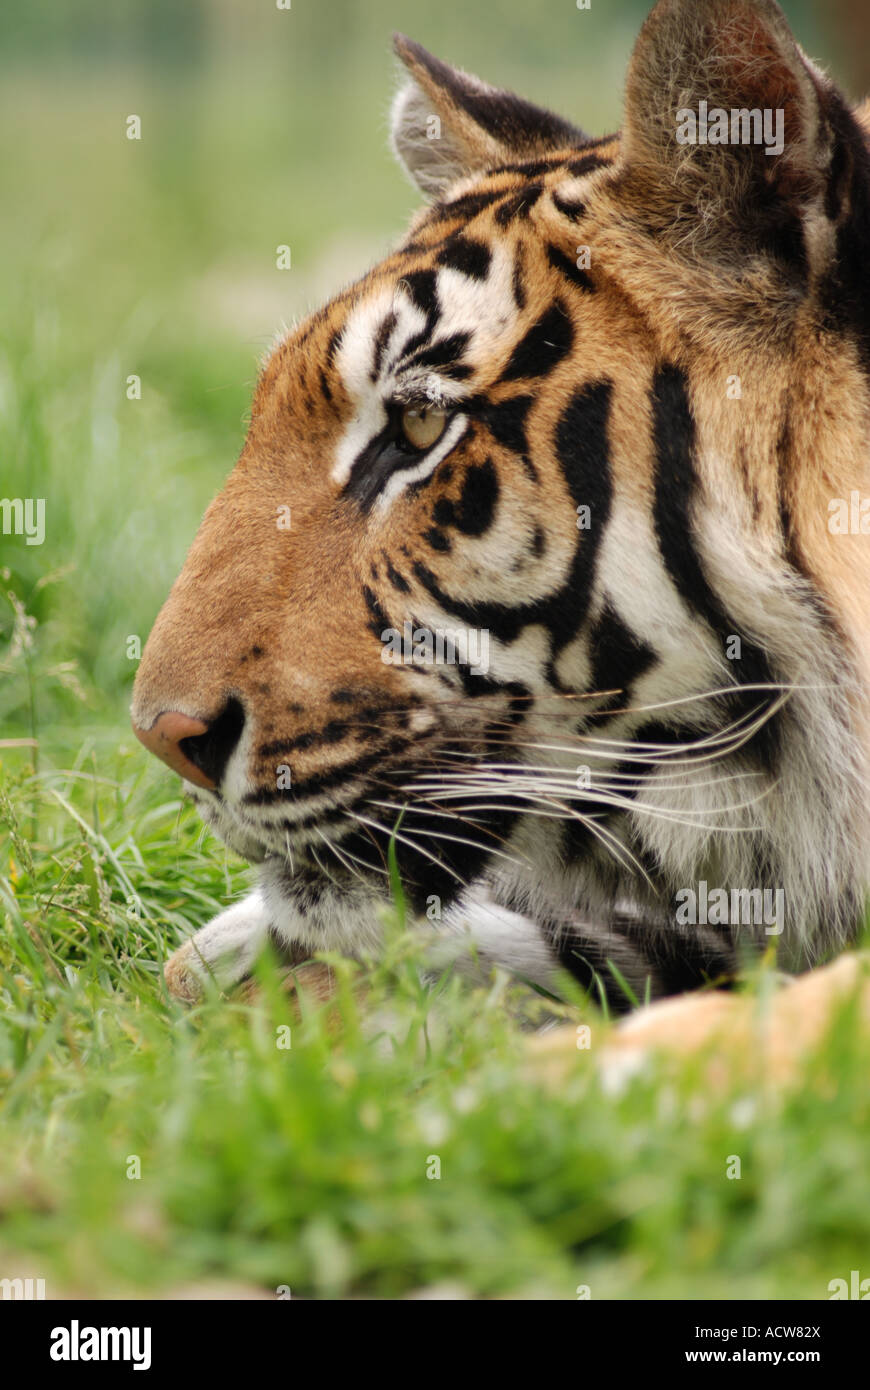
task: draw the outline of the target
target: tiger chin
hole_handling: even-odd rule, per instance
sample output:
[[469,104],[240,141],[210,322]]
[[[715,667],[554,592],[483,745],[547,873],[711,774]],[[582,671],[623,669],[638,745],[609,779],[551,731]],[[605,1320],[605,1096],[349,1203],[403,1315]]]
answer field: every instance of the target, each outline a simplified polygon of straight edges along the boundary
[[139,739],[180,775],[215,834],[260,868],[257,889],[202,928],[167,964],[171,992],[192,999],[210,974],[225,988],[248,976],[267,938],[293,963],[326,948],[364,957],[379,951],[394,857],[415,922],[439,950],[462,953],[473,971],[500,965],[550,990],[566,970],[610,1009],[733,980],[746,960],[774,944],[778,966],[799,973],[855,940],[868,886],[868,713],[870,709],[870,541],[858,529],[829,524],[838,502],[870,493],[870,283],[870,160],[866,120],[801,51],[773,0],[662,0],[645,21],[629,64],[622,131],[595,139],[564,119],[445,64],[402,35],[394,44],[408,75],[392,106],[392,147],[426,200],[394,252],[277,343],[261,370],[242,456],[203,523],[150,636],[136,678],[131,718]]

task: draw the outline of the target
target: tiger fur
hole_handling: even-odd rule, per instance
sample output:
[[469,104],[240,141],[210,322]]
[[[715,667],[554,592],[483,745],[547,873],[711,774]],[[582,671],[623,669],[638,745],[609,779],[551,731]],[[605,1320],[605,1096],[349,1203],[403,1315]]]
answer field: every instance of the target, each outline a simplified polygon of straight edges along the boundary
[[[549,989],[565,969],[612,1007],[731,979],[746,956],[773,942],[785,969],[809,967],[855,938],[868,882],[868,712],[870,708],[870,543],[862,531],[832,528],[832,503],[868,495],[870,157],[864,120],[798,47],[773,0],[659,0],[643,27],[630,62],[622,132],[594,140],[560,118],[448,66],[400,35],[395,47],[409,74],[392,107],[393,148],[428,200],[395,252],[277,343],[259,377],[244,452],[209,510],[148,641],[137,676],[131,717],[139,737],[182,775],[207,825],[258,868],[258,888],[198,932],[166,968],[171,989],[186,998],[206,972],[228,985],[248,973],[268,937],[292,961],[329,948],[360,956],[380,948],[392,846],[414,919],[439,942],[471,945],[478,967],[497,963]],[[782,111],[784,145],[678,143],[678,111],[711,108]],[[728,917],[692,923],[677,909],[702,889],[727,894]],[[416,660],[385,660],[387,634],[422,634]],[[462,633],[487,634],[486,669],[456,649]],[[756,893],[777,902],[776,918],[758,921]],[[442,660],[426,662],[436,635],[446,633]]]

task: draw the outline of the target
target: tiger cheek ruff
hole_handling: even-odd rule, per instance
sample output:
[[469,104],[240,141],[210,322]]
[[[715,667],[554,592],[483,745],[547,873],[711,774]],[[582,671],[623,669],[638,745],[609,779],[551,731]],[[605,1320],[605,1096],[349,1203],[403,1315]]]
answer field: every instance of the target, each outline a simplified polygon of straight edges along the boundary
[[566,969],[612,1008],[732,979],[746,956],[774,944],[782,967],[804,969],[854,938],[867,887],[870,552],[863,527],[870,392],[870,305],[864,259],[870,236],[870,168],[866,119],[801,52],[773,0],[662,0],[645,21],[629,65],[622,131],[604,139],[445,64],[402,35],[394,43],[407,75],[392,107],[392,147],[425,200],[395,252],[284,337],[262,367],[242,457],[205,519],[151,634],[136,679],[132,715],[138,737],[182,778],[210,828],[258,867],[257,888],[201,929],[168,963],[169,988],[192,999],[207,971],[229,985],[245,977],[268,937],[293,961],[319,950],[377,951],[394,852],[413,921],[479,971],[497,963],[551,989]]

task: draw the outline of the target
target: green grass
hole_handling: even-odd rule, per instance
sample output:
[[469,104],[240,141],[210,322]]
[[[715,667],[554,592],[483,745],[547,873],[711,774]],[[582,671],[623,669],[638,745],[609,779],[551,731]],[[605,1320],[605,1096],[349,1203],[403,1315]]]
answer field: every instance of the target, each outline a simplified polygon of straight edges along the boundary
[[[663,1066],[614,1095],[602,1092],[593,1062],[601,1022],[591,1006],[592,1040],[556,1091],[541,1086],[528,1065],[525,1029],[548,1009],[538,996],[499,977],[480,990],[447,976],[435,990],[423,989],[411,937],[393,930],[386,960],[368,968],[365,998],[352,987],[364,968],[338,961],[339,1009],[310,1005],[299,1014],[264,961],[261,1001],[250,1006],[213,997],[191,1011],[170,1003],[159,965],[181,936],[241,890],[247,872],[209,840],[163,776],[131,749],[112,751],[88,738],[67,771],[5,770],[0,814],[4,868],[0,954],[0,1071],[5,1091],[0,1179],[0,1265],[10,1277],[24,1263],[56,1288],[112,1297],[218,1281],[314,1296],[396,1296],[441,1283],[471,1295],[571,1299],[582,1284],[597,1298],[826,1298],[829,1280],[865,1265],[870,1231],[866,1058],[845,1015],[809,1066],[805,1085],[785,1098],[771,1097],[763,1080],[710,1096],[701,1085],[699,1061]],[[742,1178],[725,1177],[730,1155],[741,1157]],[[135,1155],[142,1177],[127,1176]]]
[[[582,102],[577,100],[577,58],[527,7],[511,6],[513,29],[478,15],[379,2],[370,23],[350,35],[342,61],[336,26],[295,5],[292,24],[326,27],[283,71],[257,54],[213,72],[126,64],[6,70],[0,89],[0,177],[14,213],[0,223],[0,450],[3,496],[45,496],[48,532],[43,548],[0,537],[0,1239],[0,1275],[41,1274],[53,1289],[107,1296],[214,1281],[310,1295],[397,1295],[444,1282],[471,1295],[572,1299],[584,1284],[595,1297],[826,1297],[829,1280],[870,1268],[870,1111],[865,1058],[845,1013],[794,1094],[777,1101],[758,1083],[709,1096],[696,1063],[661,1068],[616,1095],[602,1093],[593,1064],[602,1021],[589,1004],[594,1044],[555,1092],[529,1072],[527,1029],[553,1012],[539,996],[500,977],[477,991],[451,977],[424,991],[413,944],[393,920],[387,959],[367,969],[335,962],[342,988],[337,1013],[310,1005],[299,1019],[266,961],[260,1005],[212,999],[187,1012],[167,1000],[160,967],[176,944],[244,889],[249,871],[204,833],[171,775],[150,762],[129,733],[130,635],[144,639],[206,506],[239,452],[257,358],[277,325],[356,272],[400,229],[415,200],[384,154],[388,28],[401,27],[497,80],[521,78],[531,95],[574,112],[596,131],[615,121],[631,15],[618,52],[591,40]],[[294,251],[289,279],[274,269],[274,246],[288,240]],[[123,118],[143,114],[143,143],[123,140]],[[142,401],[126,400],[129,374],[142,376]],[[730,1154],[742,1157],[741,1180],[725,1178]],[[568,5],[560,20],[567,40],[577,19]],[[277,1047],[282,1025],[292,1028],[290,1049]],[[140,1159],[141,1178],[127,1177],[130,1155]]]

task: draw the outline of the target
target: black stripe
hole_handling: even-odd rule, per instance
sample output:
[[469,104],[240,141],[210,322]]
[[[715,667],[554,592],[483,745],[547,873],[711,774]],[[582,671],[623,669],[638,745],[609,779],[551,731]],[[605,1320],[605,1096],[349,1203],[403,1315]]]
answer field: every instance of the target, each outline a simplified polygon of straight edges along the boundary
[[494,190],[486,190],[461,196],[451,202],[436,204],[424,220],[424,226],[457,218],[469,220],[504,197],[504,188],[499,188]]
[[[562,966],[588,994],[594,1003],[600,1004],[602,992],[609,1012],[617,1015],[629,1013],[634,1005],[608,964],[608,951],[611,959],[617,953],[612,939],[606,943],[595,935],[594,928],[582,928],[572,925],[566,927],[563,923],[546,922],[542,926],[542,933]],[[643,996],[644,982],[640,977],[646,962],[642,955],[634,964],[634,969],[627,963],[624,951],[614,963],[638,998]]]
[[362,590],[365,601],[370,614],[369,628],[380,640],[382,631],[391,625],[388,617],[381,605],[380,601],[368,585],[363,585]]
[[564,216],[577,222],[585,215],[586,205],[582,200],[571,200],[561,197],[555,190],[551,195],[554,206]]
[[331,335],[326,348],[325,357],[326,362],[329,367],[333,366],[334,359],[338,348],[342,330],[337,328]]
[[554,594],[530,604],[513,606],[460,599],[442,589],[433,573],[419,561],[414,564],[414,575],[441,607],[470,626],[486,627],[501,641],[512,642],[526,625],[541,624],[549,630],[554,657],[574,636],[584,620],[595,580],[596,560],[610,508],[611,497],[607,430],[611,390],[610,381],[591,383],[577,392],[561,417],[556,433],[556,448],[573,502],[592,507],[592,529],[578,534],[574,557],[565,585]]
[[526,303],[526,294],[524,278],[524,270],[525,254],[521,243],[518,243],[515,251],[512,281],[513,294],[518,310],[524,310]]
[[739,964],[730,929],[719,932],[710,927],[682,928],[669,924],[651,929],[647,924],[617,914],[614,926],[631,944],[644,953],[658,975],[661,986],[655,993],[657,997],[687,992],[711,984],[727,989],[732,988]]
[[316,827],[322,827],[352,823],[349,811],[361,809],[366,803],[366,797],[364,793],[341,805],[327,809],[323,809],[297,819],[284,818],[268,822],[269,829],[279,828],[293,832],[306,832]]
[[569,173],[574,176],[582,176],[599,168],[607,166],[610,162],[609,157],[588,153],[579,158],[572,161],[566,166]]
[[391,310],[385,317],[379,326],[374,342],[373,366],[369,377],[373,382],[377,381],[381,367],[384,353],[390,336],[397,323],[397,315]]
[[406,706],[392,707],[388,705],[362,707],[355,710],[350,718],[334,719],[319,729],[305,731],[289,739],[279,740],[261,745],[257,750],[257,757],[268,759],[312,748],[332,745],[364,730],[368,733],[383,731],[387,722],[395,729],[406,727],[408,720],[408,710]]
[[400,277],[400,285],[404,286],[413,303],[429,316],[438,310],[437,290],[437,276],[435,271],[430,269],[409,271]]
[[[528,455],[529,445],[526,430],[527,414],[533,402],[532,396],[517,396],[498,403],[481,402],[479,406],[479,417],[491,432],[498,443],[515,452],[524,455]],[[471,409],[477,408],[478,402],[473,402]]]
[[534,483],[540,478],[529,453],[529,445],[526,430],[526,418],[533,401],[531,396],[522,395],[497,403],[490,402],[486,397],[471,398],[465,403],[469,413],[475,414],[490,431],[497,442],[519,455],[525,470]]
[[[739,637],[742,655],[729,663],[738,685],[775,684],[775,677],[765,652],[752,642],[729,615],[708,582],[694,543],[695,532],[692,520],[692,505],[698,485],[695,469],[695,426],[689,402],[685,374],[674,365],[666,365],[657,372],[652,387],[653,434],[656,464],[654,522],[660,551],[673,583],[688,608],[707,622],[720,644],[724,657],[729,637]],[[779,748],[776,720],[767,720],[751,743],[763,760],[770,766]],[[727,706],[738,717],[761,707],[770,697],[758,690],[728,697]]]
[[590,635],[589,652],[592,664],[591,691],[597,691],[617,689],[622,692],[622,698],[614,696],[612,702],[615,708],[625,704],[633,684],[656,660],[654,651],[628,628],[608,603],[604,608]]
[[385,557],[386,563],[387,576],[394,588],[401,592],[406,593],[410,591],[410,586],[408,582],[404,577],[393,565],[389,558]]
[[581,571],[576,577],[583,591],[582,620],[594,580],[595,562],[610,513],[612,490],[609,462],[608,424],[612,390],[611,381],[605,380],[586,384],[576,392],[562,415],[556,430],[555,442],[556,450],[575,507],[586,504],[591,510],[591,529],[582,532],[583,542],[577,546],[575,565]]
[[468,626],[487,628],[500,640],[509,642],[515,640],[523,624],[524,617],[530,610],[481,601],[466,601],[447,593],[439,584],[434,574],[419,561],[413,563],[413,572],[418,581],[443,610],[458,618]]
[[483,281],[489,273],[491,261],[491,252],[485,244],[477,240],[457,234],[449,239],[438,254],[439,264],[456,270],[470,278]]
[[544,191],[543,184],[529,184],[521,190],[507,198],[498,208],[495,213],[495,220],[500,227],[504,228],[516,217],[526,218]]
[[452,548],[452,544],[450,540],[440,529],[434,527],[428,529],[422,533],[423,540],[433,549],[440,552],[449,552]]
[[617,981],[607,964],[600,944],[595,942],[594,938],[574,931],[567,933],[554,928],[546,934],[550,937],[550,944],[562,968],[568,972],[587,993],[595,1004],[600,1004],[602,991],[609,1011],[618,1015],[630,1012],[633,1006],[631,1000],[619,986]]
[[267,805],[282,802],[290,802],[297,798],[307,799],[337,786],[341,786],[376,767],[383,768],[386,759],[393,754],[404,752],[411,746],[408,739],[397,737],[380,743],[376,750],[356,759],[341,764],[322,774],[316,774],[300,781],[293,780],[293,785],[285,790],[262,788],[242,796],[243,803],[250,805]]
[[601,939],[595,936],[594,929],[570,927],[566,930],[559,924],[544,927],[545,934],[562,965],[598,1003],[602,989],[610,1012],[621,1014],[629,1013],[634,1006],[608,963],[612,961],[640,1003],[644,1001],[648,979],[651,985],[650,997],[659,998],[682,993],[713,983],[719,988],[731,988],[738,968],[737,957],[729,934],[719,936],[702,928],[695,934],[679,932],[658,922],[651,923],[617,912],[608,922]]
[[528,331],[515,347],[500,379],[504,381],[547,375],[570,353],[574,339],[573,323],[564,304],[557,300]]
[[465,473],[459,502],[455,512],[455,524],[462,533],[472,536],[482,535],[492,524],[499,495],[499,481],[492,459],[487,457],[483,463],[470,465]]
[[513,174],[531,179],[536,179],[550,171],[553,167],[553,162],[549,160],[539,160],[513,164],[502,165],[487,171],[489,176],[501,174]]
[[440,370],[441,374],[456,379],[465,377],[471,374],[471,368],[460,363],[460,359],[470,340],[470,334],[466,332],[459,332],[417,351],[413,355],[403,352],[400,361],[404,367],[427,367]]
[[551,266],[562,274],[584,292],[593,292],[595,287],[593,282],[587,273],[577,265],[576,261],[555,246],[550,244],[547,249],[548,262]]
[[492,522],[499,495],[499,481],[492,459],[488,457],[482,464],[470,465],[466,471],[459,500],[455,502],[448,498],[440,498],[435,502],[432,515],[437,525],[455,527],[467,535],[481,535],[488,529]]

